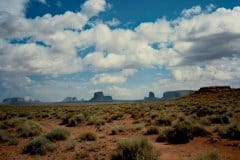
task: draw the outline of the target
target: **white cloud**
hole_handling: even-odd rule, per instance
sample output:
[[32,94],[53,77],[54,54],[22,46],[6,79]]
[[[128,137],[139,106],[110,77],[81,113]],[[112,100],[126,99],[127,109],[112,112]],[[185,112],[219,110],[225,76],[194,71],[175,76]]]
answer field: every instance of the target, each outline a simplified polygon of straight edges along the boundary
[[7,12],[13,15],[22,16],[24,15],[25,8],[25,4],[30,1],[28,0],[1,0],[0,3],[0,11],[5,12]]
[[[201,13],[202,11],[201,6],[196,6],[192,7],[193,8],[183,10],[181,14],[183,17],[189,18],[195,15],[197,15]],[[211,7],[212,6],[209,6],[209,10]]]
[[128,77],[133,75],[138,71],[134,69],[125,69],[118,73],[109,74],[105,73],[98,74],[94,76],[91,80],[92,83],[95,84],[117,84],[126,82]]
[[114,27],[119,25],[120,23],[120,21],[116,18],[112,18],[112,20],[108,21],[107,21],[104,23],[110,26],[113,26]]
[[38,0],[40,3],[47,4],[46,0]]
[[[85,70],[92,70],[98,73],[90,81],[96,85],[107,84],[119,84],[123,85],[127,80],[129,76],[133,76],[136,71],[142,68],[157,66],[164,66],[172,72],[173,77],[169,81],[175,85],[175,88],[180,88],[180,82],[189,82],[191,86],[195,85],[199,86],[196,82],[203,81],[200,85],[218,83],[223,85],[223,81],[236,84],[240,71],[238,66],[240,62],[240,22],[236,20],[240,18],[240,7],[236,7],[232,9],[219,8],[215,10],[213,5],[207,6],[205,10],[198,6],[183,11],[182,16],[174,20],[158,19],[154,22],[144,22],[132,30],[120,28],[110,29],[119,23],[116,18],[109,22],[98,21],[89,29],[83,31],[84,25],[88,24],[90,18],[97,15],[101,12],[106,10],[108,4],[103,0],[88,0],[82,6],[82,10],[75,13],[69,11],[61,15],[53,15],[47,14],[41,17],[37,17],[33,19],[28,19],[24,17],[24,11],[27,0],[0,1],[0,77],[2,72],[17,73],[24,77],[27,75],[47,75],[76,73]],[[8,42],[12,39],[19,38],[30,37],[26,44],[12,44]],[[86,50],[92,47],[93,49],[82,58],[78,56],[77,50]],[[123,96],[127,91],[125,86],[114,88],[111,91],[119,89]],[[37,45],[35,41],[43,41],[48,47]],[[136,89],[141,93],[148,88]],[[155,89],[153,86],[149,85],[149,89]],[[160,48],[154,48],[155,44]],[[168,89],[163,87],[158,89]]]
[[89,17],[89,18],[94,16],[98,14],[100,12],[104,11],[106,7],[107,4],[105,0],[87,0],[82,6],[82,13]]

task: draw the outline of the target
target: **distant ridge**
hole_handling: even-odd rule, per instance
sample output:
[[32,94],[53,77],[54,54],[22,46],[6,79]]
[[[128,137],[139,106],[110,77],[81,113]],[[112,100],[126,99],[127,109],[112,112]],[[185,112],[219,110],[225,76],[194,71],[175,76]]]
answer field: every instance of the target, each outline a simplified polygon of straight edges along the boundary
[[168,91],[163,93],[163,98],[162,96],[161,100],[169,100],[181,98],[181,97],[189,95],[194,93],[196,91],[190,90],[178,90],[176,91]]

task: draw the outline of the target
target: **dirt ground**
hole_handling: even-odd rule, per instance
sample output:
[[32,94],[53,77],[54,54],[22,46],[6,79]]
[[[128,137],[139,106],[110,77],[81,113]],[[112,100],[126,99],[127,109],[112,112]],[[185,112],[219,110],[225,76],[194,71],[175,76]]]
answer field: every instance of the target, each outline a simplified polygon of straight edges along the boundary
[[[21,154],[23,148],[30,139],[25,139],[21,138],[17,146],[5,144],[0,145],[0,160],[24,160],[37,159],[42,160],[46,159],[53,160],[70,160],[75,159],[76,154],[79,153],[86,156],[82,159],[95,160],[105,160],[110,159],[111,155],[116,148],[116,141],[121,138],[127,138],[139,136],[143,136],[144,130],[134,131],[127,129],[127,131],[116,135],[110,135],[111,128],[116,125],[121,125],[127,128],[131,128],[134,120],[129,117],[131,116],[125,115],[123,119],[111,122],[99,127],[92,125],[81,124],[81,125],[74,127],[67,127],[71,134],[67,140],[54,142],[55,149],[51,152],[47,152],[47,154],[42,156],[38,155]],[[190,160],[192,156],[205,151],[212,148],[217,149],[220,153],[223,160],[240,160],[240,141],[236,141],[217,139],[214,143],[207,137],[195,138],[187,144],[180,144],[176,145],[164,143],[155,142],[156,136],[152,135],[153,136],[147,136],[152,142],[154,146],[160,153],[159,159],[164,160]],[[42,134],[46,134],[55,126],[60,125],[60,120],[56,119],[45,119],[38,121],[41,124],[43,132]],[[78,142],[78,138],[81,133],[86,131],[94,131],[97,135],[97,140],[88,142]]]

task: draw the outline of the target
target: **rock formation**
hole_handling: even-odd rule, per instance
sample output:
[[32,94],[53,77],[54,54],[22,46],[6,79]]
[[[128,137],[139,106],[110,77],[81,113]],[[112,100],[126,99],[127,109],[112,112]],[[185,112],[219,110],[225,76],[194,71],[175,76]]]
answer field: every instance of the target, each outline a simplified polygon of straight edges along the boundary
[[156,98],[154,93],[153,92],[149,92],[149,96],[148,97],[144,97],[144,100],[147,101],[155,101],[159,99],[157,98]]
[[191,94],[195,92],[191,90],[179,90],[177,91],[168,91],[163,93],[163,97],[160,99],[164,100],[168,100],[180,98],[184,96],[190,95]]
[[100,92],[96,92],[95,91],[94,96],[91,100],[90,98],[90,102],[108,102],[113,101],[111,96],[104,96],[103,92],[101,90]]
[[232,91],[231,87],[229,86],[210,86],[208,87],[204,87],[200,88],[197,92],[212,92],[227,91]]
[[75,97],[67,97],[62,101],[68,103],[73,102],[77,102],[79,100]]
[[5,98],[2,103],[7,104],[13,105],[22,104],[26,103],[25,99],[20,97],[14,97],[12,98]]

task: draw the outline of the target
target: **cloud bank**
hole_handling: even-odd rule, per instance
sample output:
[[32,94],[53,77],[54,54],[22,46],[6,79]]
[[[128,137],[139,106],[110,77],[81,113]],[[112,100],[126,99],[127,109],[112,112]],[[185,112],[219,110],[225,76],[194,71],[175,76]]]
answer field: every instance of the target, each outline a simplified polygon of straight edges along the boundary
[[[138,71],[144,68],[160,67],[164,67],[168,69],[170,73],[171,77],[162,77],[154,83],[140,89],[132,88],[143,94],[144,89],[150,89],[163,90],[167,87],[158,86],[156,89],[156,84],[167,85],[167,83],[172,83],[173,89],[182,86],[186,88],[196,88],[200,85],[217,84],[228,84],[239,87],[240,71],[239,67],[240,61],[240,22],[236,21],[240,18],[240,7],[234,7],[233,9],[219,8],[215,9],[215,5],[210,5],[205,8],[198,6],[183,10],[180,16],[172,21],[165,18],[160,18],[153,22],[145,22],[140,24],[132,30],[117,27],[113,29],[110,27],[119,25],[121,23],[113,17],[112,21],[104,22],[100,21],[87,29],[83,27],[90,23],[91,18],[96,17],[102,12],[106,11],[108,5],[105,0],[88,0],[80,6],[78,12],[74,12],[68,11],[60,15],[54,15],[46,14],[41,17],[37,17],[33,19],[29,19],[24,16],[25,10],[28,0],[10,0],[0,2],[0,67],[1,87],[10,92],[9,86],[19,88],[19,93],[24,94],[31,94],[30,90],[39,85],[44,88],[44,83],[49,85],[49,82],[45,82],[40,85],[35,82],[31,85],[25,82],[32,75],[49,76],[67,75],[87,71],[95,74],[88,79],[87,85],[83,87],[84,93],[87,89],[86,86],[92,88],[88,90],[103,89],[107,89],[106,85],[110,85],[108,91],[112,92],[117,90],[122,92],[116,93],[111,93],[124,98],[129,97],[129,95],[140,95],[128,90],[125,84],[130,76],[134,76]],[[6,78],[2,78],[6,76],[11,77],[17,74],[20,78],[13,82]],[[23,82],[27,88],[23,90],[21,85],[17,87],[19,81]],[[85,56],[80,56],[82,51],[86,51]],[[44,94],[34,94],[44,96]],[[43,4],[47,1],[41,1]],[[123,94],[124,91],[129,93]]]

